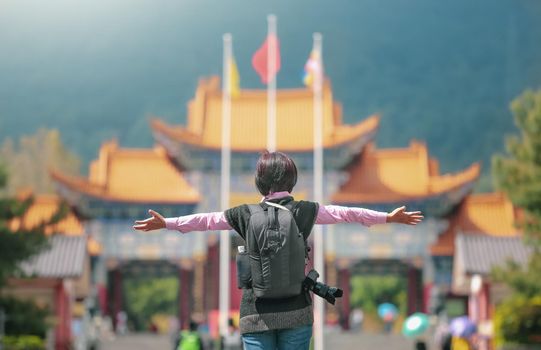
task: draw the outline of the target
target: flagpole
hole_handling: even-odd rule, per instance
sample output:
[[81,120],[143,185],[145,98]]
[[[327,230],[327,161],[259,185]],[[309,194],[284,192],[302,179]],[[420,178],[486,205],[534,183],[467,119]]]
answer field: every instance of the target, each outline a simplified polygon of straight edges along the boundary
[[[267,49],[267,74],[268,78],[267,91],[267,148],[270,153],[276,151],[276,84],[277,74],[275,74],[277,65],[276,58],[276,52],[277,46],[276,37],[277,39],[276,30],[276,16],[272,14],[267,16],[268,28],[268,34],[267,38],[268,42]],[[268,39],[273,38],[272,41]]]
[[[231,77],[230,64],[232,57],[232,35],[228,33],[223,35],[223,68],[222,91],[222,127],[221,168],[221,209],[225,211],[229,207],[230,181],[231,145],[231,102],[230,81]],[[220,313],[219,320],[220,335],[224,335],[227,333],[229,313],[230,291],[230,235],[228,230],[222,230],[220,234],[220,275],[219,284],[220,288],[219,299],[219,309]]]
[[[320,33],[313,33],[313,50],[316,56],[318,69],[313,76],[313,94],[314,134],[314,200],[321,205],[323,205],[323,121],[322,95],[323,75],[322,52],[322,37]],[[315,313],[314,326],[314,350],[324,350],[324,321],[325,315],[324,300],[321,298],[314,298],[314,309]],[[323,234],[321,225],[315,225],[314,230],[314,268],[319,272],[322,283],[324,280],[325,272],[324,259]]]

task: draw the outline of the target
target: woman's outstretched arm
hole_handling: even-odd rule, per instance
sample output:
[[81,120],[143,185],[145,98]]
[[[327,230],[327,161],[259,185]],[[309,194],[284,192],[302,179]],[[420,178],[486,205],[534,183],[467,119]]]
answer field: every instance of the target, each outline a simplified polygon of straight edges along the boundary
[[359,223],[368,226],[376,224],[393,223],[399,223],[411,225],[415,225],[422,221],[423,217],[420,211],[406,212],[404,206],[397,208],[390,213],[376,211],[368,209],[356,207],[349,207],[334,205],[319,206],[318,214],[316,220],[316,224],[354,223]]
[[172,218],[165,218],[160,214],[152,210],[149,210],[150,217],[144,220],[135,221],[134,229],[142,231],[149,231],[166,228],[170,230],[176,230],[185,233],[193,231],[224,230],[228,230],[232,229],[226,220],[223,212],[201,213]]
[[[356,207],[348,207],[333,205],[319,206],[319,208],[316,220],[316,224],[333,224],[345,222],[356,223],[360,223],[366,226],[370,226],[375,224],[392,223],[399,223],[411,225],[415,225],[422,221],[423,217],[420,211],[406,212],[404,206],[396,209],[389,213],[382,212]],[[175,230],[185,233],[193,231],[224,230],[229,230],[233,229],[227,221],[223,212],[202,213],[170,218],[165,218],[160,214],[153,210],[149,210],[150,218],[135,221],[133,229],[147,232],[166,228],[170,230]]]

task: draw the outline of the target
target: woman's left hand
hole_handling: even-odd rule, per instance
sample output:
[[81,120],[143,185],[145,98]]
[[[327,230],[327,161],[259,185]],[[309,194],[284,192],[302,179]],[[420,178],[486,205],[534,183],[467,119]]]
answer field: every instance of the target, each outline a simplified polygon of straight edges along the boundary
[[402,207],[397,208],[387,215],[387,223],[398,223],[410,225],[415,225],[421,222],[424,217],[420,211],[407,212],[405,211],[406,207],[402,205]]
[[148,211],[151,217],[144,220],[137,220],[133,226],[134,230],[145,231],[145,232],[150,231],[166,228],[165,220],[163,216],[154,210],[151,209]]

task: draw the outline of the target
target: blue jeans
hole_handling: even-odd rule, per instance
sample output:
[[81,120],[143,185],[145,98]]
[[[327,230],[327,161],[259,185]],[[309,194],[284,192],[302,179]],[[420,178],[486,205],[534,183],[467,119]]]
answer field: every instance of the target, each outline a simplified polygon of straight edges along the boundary
[[312,334],[312,325],[308,325],[295,328],[265,331],[263,332],[249,333],[242,335],[244,347],[245,350],[308,350],[310,345],[310,341]]

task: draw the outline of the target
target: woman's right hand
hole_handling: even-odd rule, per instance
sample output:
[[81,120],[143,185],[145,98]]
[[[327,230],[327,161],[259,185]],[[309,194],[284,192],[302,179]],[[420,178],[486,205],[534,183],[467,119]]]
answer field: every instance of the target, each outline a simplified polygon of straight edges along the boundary
[[152,216],[144,220],[137,220],[133,226],[134,230],[146,231],[144,232],[160,229],[166,228],[165,220],[163,216],[157,212],[150,209],[148,212]]
[[402,207],[397,208],[387,215],[387,223],[398,223],[410,225],[417,225],[422,221],[424,217],[420,211],[407,212],[405,211],[406,207],[402,205]]

